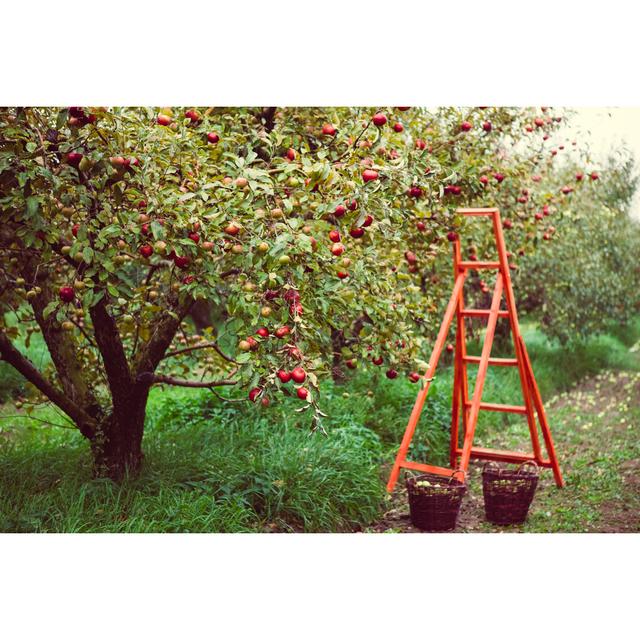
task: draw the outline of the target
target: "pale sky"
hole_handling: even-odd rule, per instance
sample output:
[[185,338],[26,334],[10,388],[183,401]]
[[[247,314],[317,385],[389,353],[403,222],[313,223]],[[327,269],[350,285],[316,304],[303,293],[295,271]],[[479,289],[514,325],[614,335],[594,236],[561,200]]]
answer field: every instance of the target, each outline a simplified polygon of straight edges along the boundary
[[[636,160],[636,168],[640,172],[640,108],[613,107],[611,108],[574,108],[575,114],[563,133],[571,140],[577,139],[579,145],[583,141],[587,142],[592,155],[594,165],[604,161],[609,152],[625,144],[634,153]],[[636,193],[631,213],[632,217],[640,220],[640,190]]]

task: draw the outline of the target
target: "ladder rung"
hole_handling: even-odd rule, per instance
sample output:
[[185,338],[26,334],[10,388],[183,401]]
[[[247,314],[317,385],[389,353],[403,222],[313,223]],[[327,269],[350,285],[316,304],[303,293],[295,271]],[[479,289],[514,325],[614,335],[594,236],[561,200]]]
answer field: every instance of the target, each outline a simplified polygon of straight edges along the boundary
[[462,261],[457,264],[460,269],[496,269],[500,268],[500,262],[495,261]]
[[468,208],[460,208],[455,212],[462,215],[471,216],[489,216],[494,215],[499,210],[495,208],[480,208],[476,209]]
[[415,470],[422,471],[426,473],[431,473],[450,477],[456,470],[449,468],[430,465],[405,460],[404,462],[400,464],[400,467]]
[[[489,364],[497,366],[518,366],[518,360],[514,358],[489,358]],[[480,360],[480,356],[466,356],[462,359],[466,362],[479,364]]]
[[[523,414],[527,415],[527,410],[525,406],[513,405],[500,404],[481,402],[479,406],[481,410],[495,411],[513,413]],[[467,407],[471,406],[472,402],[465,403]]]
[[[551,463],[547,458],[537,462],[533,453],[529,453],[508,451],[491,449],[478,447],[471,447],[471,457],[473,458],[500,461],[518,463],[516,462],[534,461],[539,465],[545,467],[550,467]],[[455,454],[462,455],[462,448],[457,448]]]
[[[464,309],[460,312],[463,317],[488,317],[490,313],[490,309]],[[509,317],[509,310],[498,310],[498,317]]]

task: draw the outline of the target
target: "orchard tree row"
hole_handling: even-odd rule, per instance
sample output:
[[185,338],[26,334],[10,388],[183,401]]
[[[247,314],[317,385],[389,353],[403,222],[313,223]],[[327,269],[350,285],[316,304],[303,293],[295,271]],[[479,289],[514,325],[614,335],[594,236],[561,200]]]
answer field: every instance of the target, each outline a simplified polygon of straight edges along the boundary
[[[581,190],[593,190],[600,175],[584,169],[569,182],[554,167],[561,146],[552,146],[564,114],[545,108],[273,108],[6,108],[0,111],[0,356],[32,382],[38,399],[56,404],[91,443],[97,474],[117,478],[140,467],[147,396],[153,384],[215,389],[238,387],[249,400],[267,406],[285,393],[296,396],[314,428],[321,426],[321,378],[363,366],[382,367],[390,380],[403,374],[418,382],[433,329],[439,322],[439,304],[450,288],[441,266],[450,256],[449,242],[460,230],[459,206],[500,206],[514,251],[511,267],[517,271],[520,259],[557,235],[553,220]],[[52,370],[39,370],[19,348],[35,332],[41,333],[51,356]],[[490,251],[492,235],[476,233],[466,248],[472,261]],[[195,335],[186,319],[198,304],[206,305],[212,320]],[[8,313],[20,322],[4,322]]]

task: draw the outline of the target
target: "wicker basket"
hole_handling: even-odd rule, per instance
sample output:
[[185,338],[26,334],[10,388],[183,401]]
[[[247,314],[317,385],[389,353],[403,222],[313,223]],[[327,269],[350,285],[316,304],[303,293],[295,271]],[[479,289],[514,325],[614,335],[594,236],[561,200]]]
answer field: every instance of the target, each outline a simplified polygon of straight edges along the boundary
[[455,478],[455,474],[463,474],[459,471],[454,471],[450,477],[429,473],[407,478],[406,485],[409,499],[410,515],[413,525],[422,530],[429,531],[449,531],[454,529],[463,497],[466,491],[466,482]]
[[495,524],[503,525],[522,524],[526,519],[529,508],[535,493],[538,481],[538,465],[531,460],[519,465],[516,469],[499,467],[493,463],[485,464],[482,475],[485,512],[487,520]]

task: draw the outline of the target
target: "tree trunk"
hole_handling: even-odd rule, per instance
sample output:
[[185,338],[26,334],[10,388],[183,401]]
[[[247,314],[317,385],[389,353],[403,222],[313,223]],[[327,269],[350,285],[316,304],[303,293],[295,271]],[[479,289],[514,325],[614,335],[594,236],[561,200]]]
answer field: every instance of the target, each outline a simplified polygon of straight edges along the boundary
[[94,476],[99,477],[106,477],[119,482],[127,475],[137,476],[140,470],[143,458],[142,446],[148,389],[141,392],[132,393],[125,404],[125,410],[115,411],[100,423],[96,431],[96,436],[92,439],[91,446],[94,463]]

